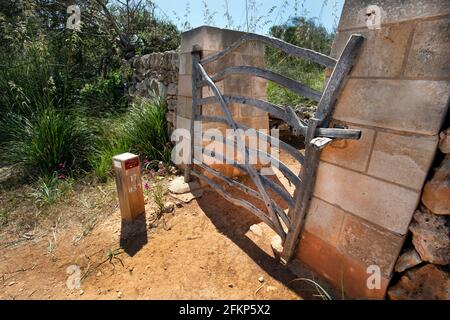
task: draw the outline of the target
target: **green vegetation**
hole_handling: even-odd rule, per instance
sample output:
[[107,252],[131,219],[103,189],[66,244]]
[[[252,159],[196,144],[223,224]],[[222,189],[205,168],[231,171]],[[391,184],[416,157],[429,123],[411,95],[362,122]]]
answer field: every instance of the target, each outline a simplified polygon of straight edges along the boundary
[[[288,23],[277,26],[273,26],[270,30],[270,34],[275,37],[298,46],[308,48],[326,54],[330,53],[332,41],[334,35],[327,32],[325,28],[315,23],[314,20],[308,20],[302,17],[297,17],[291,19]],[[266,62],[269,69],[301,82],[303,84],[320,91],[323,89],[324,78],[324,68],[314,63],[299,58],[291,57],[280,51],[272,48],[266,48]],[[278,104],[298,107],[303,105],[308,106],[315,106],[315,102],[300,96],[271,82],[268,84],[268,101]]]
[[[34,0],[5,0],[0,2],[0,104],[0,164],[15,165],[24,171],[25,181],[33,181],[31,195],[39,206],[53,203],[71,188],[73,180],[90,173],[102,181],[107,180],[111,172],[112,156],[127,151],[139,153],[144,159],[170,162],[170,153],[167,144],[167,128],[164,104],[160,101],[137,100],[132,103],[127,95],[127,88],[131,80],[131,65],[134,55],[177,49],[181,35],[174,24],[160,19],[154,15],[154,7],[151,1],[104,2],[95,0],[77,1],[82,13],[82,31],[77,31],[66,28],[67,6],[73,4],[66,1]],[[6,221],[6,213],[1,214],[1,225]]]

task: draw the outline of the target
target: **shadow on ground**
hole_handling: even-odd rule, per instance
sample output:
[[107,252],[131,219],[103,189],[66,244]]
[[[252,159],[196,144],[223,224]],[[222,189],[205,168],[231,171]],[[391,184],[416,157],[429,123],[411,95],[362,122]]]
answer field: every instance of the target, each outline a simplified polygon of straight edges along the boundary
[[[223,198],[211,188],[206,188],[202,197],[197,199],[198,204],[207,216],[219,231],[225,235],[237,245],[254,261],[263,269],[275,279],[282,283],[297,294],[301,299],[322,299],[318,294],[317,290],[312,284],[301,281],[275,258],[260,247],[245,235],[248,232],[251,225],[260,223],[262,221],[246,209],[234,205]],[[263,210],[264,206],[261,202],[241,192],[228,188],[228,192],[255,205],[257,207]],[[276,201],[283,209],[287,208],[285,203],[275,194],[269,193],[270,197]],[[311,280],[314,276],[311,271],[304,269],[301,273],[307,275]],[[272,179],[282,186],[281,182],[273,175]],[[253,184],[247,180],[245,184],[254,188]]]

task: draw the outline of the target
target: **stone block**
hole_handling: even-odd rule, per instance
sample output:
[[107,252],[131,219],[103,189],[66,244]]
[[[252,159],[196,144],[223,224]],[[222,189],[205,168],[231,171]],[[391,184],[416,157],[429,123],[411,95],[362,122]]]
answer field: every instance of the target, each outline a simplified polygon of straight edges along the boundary
[[189,119],[191,119],[192,115],[193,108],[192,105],[192,98],[188,97],[186,97],[178,96],[177,102],[176,115],[182,117]]
[[374,139],[375,134],[375,130],[349,125],[351,126],[345,126],[351,129],[357,129],[362,131],[360,140],[350,140],[348,139],[336,140],[325,147],[321,154],[321,159],[325,161],[351,169],[363,172],[365,171],[369,160],[370,154]]
[[178,95],[181,96],[188,97],[192,97],[192,80],[191,75],[181,75],[179,76],[178,89]]
[[192,73],[192,57],[191,53],[181,53],[179,56],[179,74],[182,75],[191,75]]
[[407,231],[409,223],[419,200],[419,192],[408,189],[330,164],[321,161],[318,171],[314,194],[319,198],[393,232],[404,235]]
[[365,29],[348,31],[338,33],[334,41],[331,53],[332,57],[338,58],[345,46],[345,45],[352,34],[359,34],[363,35],[365,39],[357,61],[351,72],[351,76],[358,77],[397,77],[401,75],[402,71],[403,63],[407,48],[408,41],[413,29],[412,23],[405,23],[388,26],[374,30]]
[[424,182],[434,158],[438,140],[437,136],[402,135],[384,132],[378,132],[376,138],[368,170],[368,174],[374,176],[406,186],[417,190],[421,190]]
[[389,231],[368,223],[357,217],[347,214],[344,219],[343,225],[341,233],[339,246],[343,252],[349,255],[364,266],[368,267],[372,265],[378,266],[385,277],[389,278],[392,272],[395,263],[404,241],[404,237],[396,235]]
[[347,84],[337,104],[333,117],[338,120],[404,131],[429,135],[434,135],[438,133],[441,127],[448,108],[448,101],[450,94],[450,81],[404,80],[360,79],[350,79]]
[[183,53],[191,52],[194,45],[198,45],[203,50],[216,51],[220,51],[230,45],[241,37],[245,33],[237,31],[207,26],[202,26],[182,33],[181,38],[180,52]]
[[339,32],[346,29],[363,28],[367,27],[366,21],[367,17],[366,12],[367,12],[366,8],[370,5],[376,5],[382,9],[381,21],[382,25],[420,18],[450,14],[450,2],[439,0],[428,0],[426,1],[408,0],[347,0],[344,5],[338,28]]
[[329,204],[317,198],[313,197],[310,204],[305,224],[305,230],[327,242],[336,246],[337,246],[340,232],[345,212],[340,209]]
[[450,78],[450,17],[439,19],[440,20],[424,21],[418,22],[414,32],[414,36],[406,65],[405,76],[410,77],[425,77]]
[[402,253],[399,257],[396,263],[394,268],[396,273],[397,272],[402,272],[415,266],[421,263],[423,261],[422,260],[417,252],[414,248],[412,248]]

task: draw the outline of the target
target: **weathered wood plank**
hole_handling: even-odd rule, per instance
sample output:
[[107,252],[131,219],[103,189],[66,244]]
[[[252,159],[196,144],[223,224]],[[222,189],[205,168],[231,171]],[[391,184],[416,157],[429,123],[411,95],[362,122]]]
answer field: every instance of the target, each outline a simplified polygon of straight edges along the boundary
[[[271,218],[278,233],[284,233],[280,222],[277,215],[274,211],[271,200],[268,195],[253,165],[245,164],[246,169],[256,186],[264,200],[264,202]],[[208,75],[201,64],[197,64],[198,69],[201,74],[213,92],[213,93],[219,100],[222,111],[224,114],[227,121],[228,126],[232,129],[236,131],[238,128],[224,99],[220,91],[212,80]],[[249,152],[247,148],[245,148],[245,158],[249,160]]]
[[[261,180],[264,185],[272,189],[273,193],[274,192],[282,198],[290,208],[294,208],[295,204],[294,200],[290,194],[284,189],[279,185],[264,175],[260,175]],[[243,172],[248,173],[244,166],[237,163],[231,159],[221,154],[216,152],[215,157],[225,160],[226,163],[234,167]],[[205,148],[199,147],[195,147],[203,153],[205,150]],[[199,164],[199,161],[195,160],[194,164]]]
[[[315,101],[319,101],[322,95],[322,93],[306,86],[292,79],[268,70],[256,67],[246,66],[235,66],[226,68],[212,77],[211,78],[212,82],[217,82],[224,79],[227,75],[234,74],[244,74],[256,76],[272,81],[302,96],[306,97]],[[199,86],[206,86],[208,81],[204,80],[198,83]]]
[[185,164],[185,168],[184,177],[185,182],[188,182],[192,179],[190,174],[193,168],[194,148],[195,143],[194,138],[194,125],[195,117],[200,113],[198,109],[201,108],[197,105],[197,101],[201,100],[202,91],[197,84],[201,80],[201,76],[198,70],[198,67],[200,59],[200,51],[194,47],[191,54],[192,58],[192,74],[191,78],[192,84],[192,98],[193,102],[192,109],[192,117],[190,120],[190,129],[189,127],[191,147],[190,145],[190,163]]
[[250,41],[259,41],[265,44],[283,51],[291,56],[300,57],[327,67],[334,67],[337,61],[333,58],[312,50],[296,46],[279,39],[267,36],[263,36],[258,34],[250,33],[246,33],[245,35],[224,50],[216,54],[206,58],[202,59],[201,62],[204,65],[211,62],[215,61],[223,57],[244,43]]
[[[282,228],[276,228],[273,221],[269,217],[264,214],[264,212],[259,209],[252,204],[245,200],[235,198],[227,192],[219,185],[204,175],[200,173],[195,170],[192,170],[192,174],[200,179],[204,180],[206,182],[217,192],[223,197],[233,204],[244,208],[250,211],[264,222],[276,232],[282,239],[286,239],[286,234]],[[278,224],[280,222],[277,220]]]

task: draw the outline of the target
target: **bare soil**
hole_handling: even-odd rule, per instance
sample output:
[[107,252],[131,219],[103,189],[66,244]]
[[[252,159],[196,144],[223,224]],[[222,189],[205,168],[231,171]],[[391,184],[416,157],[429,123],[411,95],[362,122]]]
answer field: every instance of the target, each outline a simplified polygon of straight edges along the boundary
[[[48,218],[40,219],[39,225],[29,229],[5,228],[0,235],[0,299],[291,299],[316,298],[314,289],[300,281],[274,258],[268,242],[261,241],[257,244],[249,236],[249,226],[261,222],[249,212],[233,205],[212,190],[205,189],[203,196],[168,213],[155,223],[155,207],[149,199],[146,207],[145,232],[121,248],[121,220],[118,208],[114,182],[102,185],[88,185],[77,189],[63,201],[53,205],[44,213]],[[66,282],[69,276],[67,270],[70,265],[79,266],[81,271],[81,289],[68,289]],[[35,211],[30,200],[16,201],[12,215],[25,215]],[[0,204],[4,206],[11,200],[4,191],[0,198]]]

